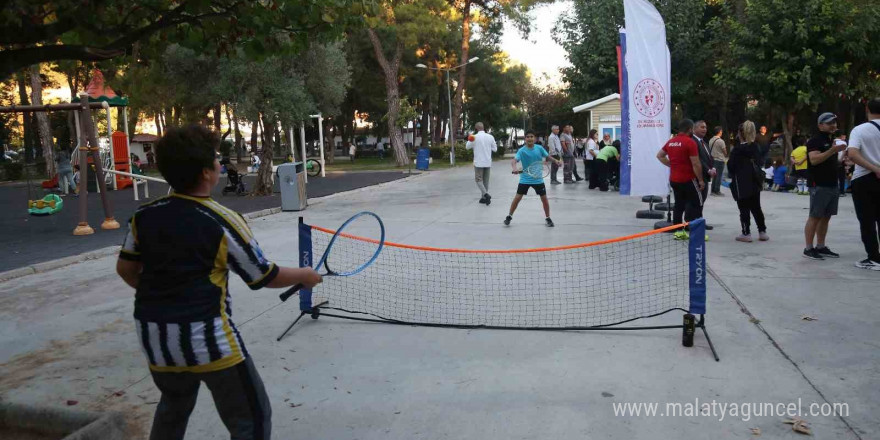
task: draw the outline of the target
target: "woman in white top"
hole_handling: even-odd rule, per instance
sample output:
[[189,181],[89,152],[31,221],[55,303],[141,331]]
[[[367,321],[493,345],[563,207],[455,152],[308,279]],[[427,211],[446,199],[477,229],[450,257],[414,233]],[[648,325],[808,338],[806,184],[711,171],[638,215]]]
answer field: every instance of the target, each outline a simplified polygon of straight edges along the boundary
[[351,144],[349,151],[350,161],[353,162],[355,158],[356,152],[356,146],[355,144]]
[[598,154],[599,148],[597,141],[598,137],[598,131],[595,129],[590,130],[584,154],[585,176],[589,183],[589,189],[593,189],[598,187],[598,174],[594,168],[595,161],[594,160],[596,155]]

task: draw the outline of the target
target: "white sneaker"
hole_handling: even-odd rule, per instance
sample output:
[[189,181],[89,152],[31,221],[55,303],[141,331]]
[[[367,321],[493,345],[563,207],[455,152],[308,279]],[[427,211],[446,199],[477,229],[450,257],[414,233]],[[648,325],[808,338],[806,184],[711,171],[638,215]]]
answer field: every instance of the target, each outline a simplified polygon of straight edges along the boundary
[[880,271],[880,262],[876,262],[870,259],[866,259],[855,263],[855,266],[859,268],[877,271]]

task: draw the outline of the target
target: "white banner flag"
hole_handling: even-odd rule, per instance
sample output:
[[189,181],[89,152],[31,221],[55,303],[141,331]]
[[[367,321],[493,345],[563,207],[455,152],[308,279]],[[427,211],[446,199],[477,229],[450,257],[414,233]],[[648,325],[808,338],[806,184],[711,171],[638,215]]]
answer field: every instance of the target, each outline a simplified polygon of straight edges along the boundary
[[[656,154],[669,138],[671,133],[671,87],[670,64],[664,21],[654,6],[646,0],[624,0],[626,35],[625,61],[627,80],[625,97],[627,101],[623,107],[628,109],[628,113],[621,116],[629,120],[629,194],[635,196],[668,194],[669,169],[657,160]],[[626,157],[620,160],[625,163]]]

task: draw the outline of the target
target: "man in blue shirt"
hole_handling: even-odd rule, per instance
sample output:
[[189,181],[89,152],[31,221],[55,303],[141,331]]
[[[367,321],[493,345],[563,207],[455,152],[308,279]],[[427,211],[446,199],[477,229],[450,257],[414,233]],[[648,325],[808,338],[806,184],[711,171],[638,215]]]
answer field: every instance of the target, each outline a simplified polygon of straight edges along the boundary
[[508,216],[504,220],[504,225],[509,225],[512,220],[512,216],[523,196],[528,192],[529,188],[533,188],[536,194],[540,196],[542,202],[545,215],[545,222],[548,227],[553,227],[554,224],[550,217],[550,211],[549,204],[546,194],[546,189],[543,178],[533,177],[528,174],[518,171],[516,165],[519,161],[522,165],[522,169],[526,169],[535,162],[542,162],[549,159],[559,166],[563,163],[559,160],[549,156],[548,152],[541,146],[535,146],[536,137],[534,131],[529,130],[526,133],[525,139],[526,145],[518,150],[515,157],[511,162],[513,174],[520,174],[520,182],[518,186],[517,193],[512,202]]

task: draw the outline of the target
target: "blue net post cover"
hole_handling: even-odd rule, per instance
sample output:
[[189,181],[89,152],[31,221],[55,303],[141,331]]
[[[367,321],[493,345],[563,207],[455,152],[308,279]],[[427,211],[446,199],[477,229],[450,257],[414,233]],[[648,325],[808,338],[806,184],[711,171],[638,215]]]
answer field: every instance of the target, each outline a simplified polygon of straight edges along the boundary
[[705,229],[705,220],[700,218],[689,222],[690,237],[688,246],[689,262],[689,295],[690,301],[689,312],[696,315],[705,314],[706,310],[706,287],[707,267],[706,252]]
[[[307,224],[305,224],[302,217],[300,217],[298,226],[299,228],[299,267],[312,267],[313,252],[312,251],[312,240],[311,227]],[[299,292],[300,300],[300,310],[304,312],[312,310],[312,292],[311,288],[302,287]]]

